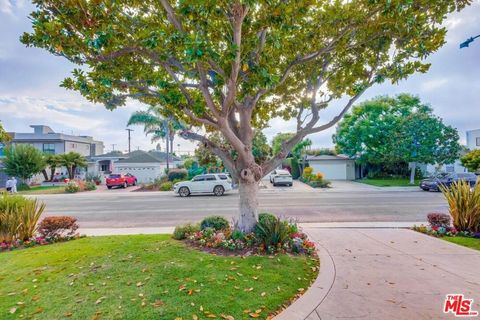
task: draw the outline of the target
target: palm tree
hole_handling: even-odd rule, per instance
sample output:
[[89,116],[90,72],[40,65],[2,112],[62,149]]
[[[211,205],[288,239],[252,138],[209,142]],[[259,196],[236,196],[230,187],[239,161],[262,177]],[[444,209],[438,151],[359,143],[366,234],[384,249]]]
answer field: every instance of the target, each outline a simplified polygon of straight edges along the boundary
[[46,170],[44,170],[44,175],[47,181],[52,181],[54,177],[56,168],[60,167],[62,165],[60,157],[60,155],[50,154],[46,154],[45,157],[45,161],[47,165],[50,169],[50,176],[49,178],[47,173],[46,175]]
[[59,164],[65,167],[66,167],[67,171],[68,171],[69,179],[74,179],[74,175],[77,168],[80,167],[86,168],[88,165],[86,158],[80,154],[75,152],[70,152],[68,153],[59,155]]
[[145,134],[147,135],[151,135],[151,141],[154,142],[161,140],[166,140],[166,145],[167,161],[166,165],[169,170],[169,155],[173,153],[173,143],[176,132],[185,126],[172,116],[166,117],[161,113],[159,108],[151,106],[145,111],[137,111],[132,114],[127,125],[143,125]]

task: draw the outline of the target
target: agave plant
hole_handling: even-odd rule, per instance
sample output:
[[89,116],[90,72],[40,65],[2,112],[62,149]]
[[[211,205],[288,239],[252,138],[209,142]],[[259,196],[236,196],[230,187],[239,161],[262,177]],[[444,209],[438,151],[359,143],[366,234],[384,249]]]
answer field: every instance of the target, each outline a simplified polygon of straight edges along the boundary
[[453,224],[457,230],[476,232],[480,232],[480,178],[473,189],[467,181],[459,181],[454,183],[450,186],[441,186],[440,189],[448,202],[450,215],[452,216]]

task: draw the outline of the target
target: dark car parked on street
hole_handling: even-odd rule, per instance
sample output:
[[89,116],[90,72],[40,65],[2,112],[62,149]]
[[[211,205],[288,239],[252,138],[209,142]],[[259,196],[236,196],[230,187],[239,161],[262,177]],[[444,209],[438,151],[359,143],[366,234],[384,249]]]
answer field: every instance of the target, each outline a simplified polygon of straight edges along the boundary
[[469,182],[472,187],[474,187],[477,181],[477,176],[473,173],[441,173],[429,178],[422,180],[419,187],[425,191],[440,191],[440,185],[443,185],[449,187],[452,183],[463,180]]

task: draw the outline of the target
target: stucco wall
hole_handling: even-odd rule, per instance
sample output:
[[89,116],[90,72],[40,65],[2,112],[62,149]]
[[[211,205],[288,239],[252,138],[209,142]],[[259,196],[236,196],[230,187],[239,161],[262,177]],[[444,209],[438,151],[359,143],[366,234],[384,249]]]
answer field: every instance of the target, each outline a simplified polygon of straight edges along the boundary
[[355,166],[353,160],[310,160],[309,163],[313,169],[313,173],[321,172],[327,180],[355,180]]

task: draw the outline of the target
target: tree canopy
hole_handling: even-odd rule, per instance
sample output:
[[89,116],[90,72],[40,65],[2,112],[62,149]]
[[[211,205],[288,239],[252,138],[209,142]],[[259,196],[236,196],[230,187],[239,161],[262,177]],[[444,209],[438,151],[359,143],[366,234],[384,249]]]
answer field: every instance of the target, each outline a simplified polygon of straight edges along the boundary
[[[61,85],[65,88],[78,91],[90,101],[103,103],[109,110],[124,105],[129,97],[153,106],[161,106],[164,116],[173,116],[191,126],[182,131],[183,137],[199,141],[218,156],[240,181],[241,215],[238,222],[242,230],[252,230],[256,219],[256,194],[257,182],[280,163],[294,146],[307,135],[330,128],[343,116],[366,89],[385,80],[396,82],[416,72],[426,72],[430,66],[424,59],[443,45],[446,31],[442,24],[448,13],[464,8],[472,0],[369,0],[335,1],[323,0],[271,1],[235,0],[176,1],[162,0],[89,1],[33,0],[37,8],[31,15],[33,31],[22,36],[21,41],[27,45],[43,48],[55,55],[61,56],[79,65]],[[297,133],[283,144],[281,152],[262,164],[256,163],[252,150],[255,129],[262,129],[274,117],[297,120]],[[347,102],[336,117],[320,121],[320,113],[332,100],[347,96]],[[206,137],[205,132],[220,132],[237,155],[234,160],[228,150],[224,150]]]
[[462,165],[472,172],[480,172],[480,149],[478,149],[469,152],[462,157],[461,159]]
[[402,94],[395,97],[378,97],[355,106],[350,114],[346,115],[339,125],[337,133],[333,138],[338,152],[354,157],[361,163],[384,164],[412,163],[440,164],[453,163],[458,157],[460,148],[457,130],[444,124],[441,119],[434,115],[431,107],[422,103],[418,97],[406,94]]

